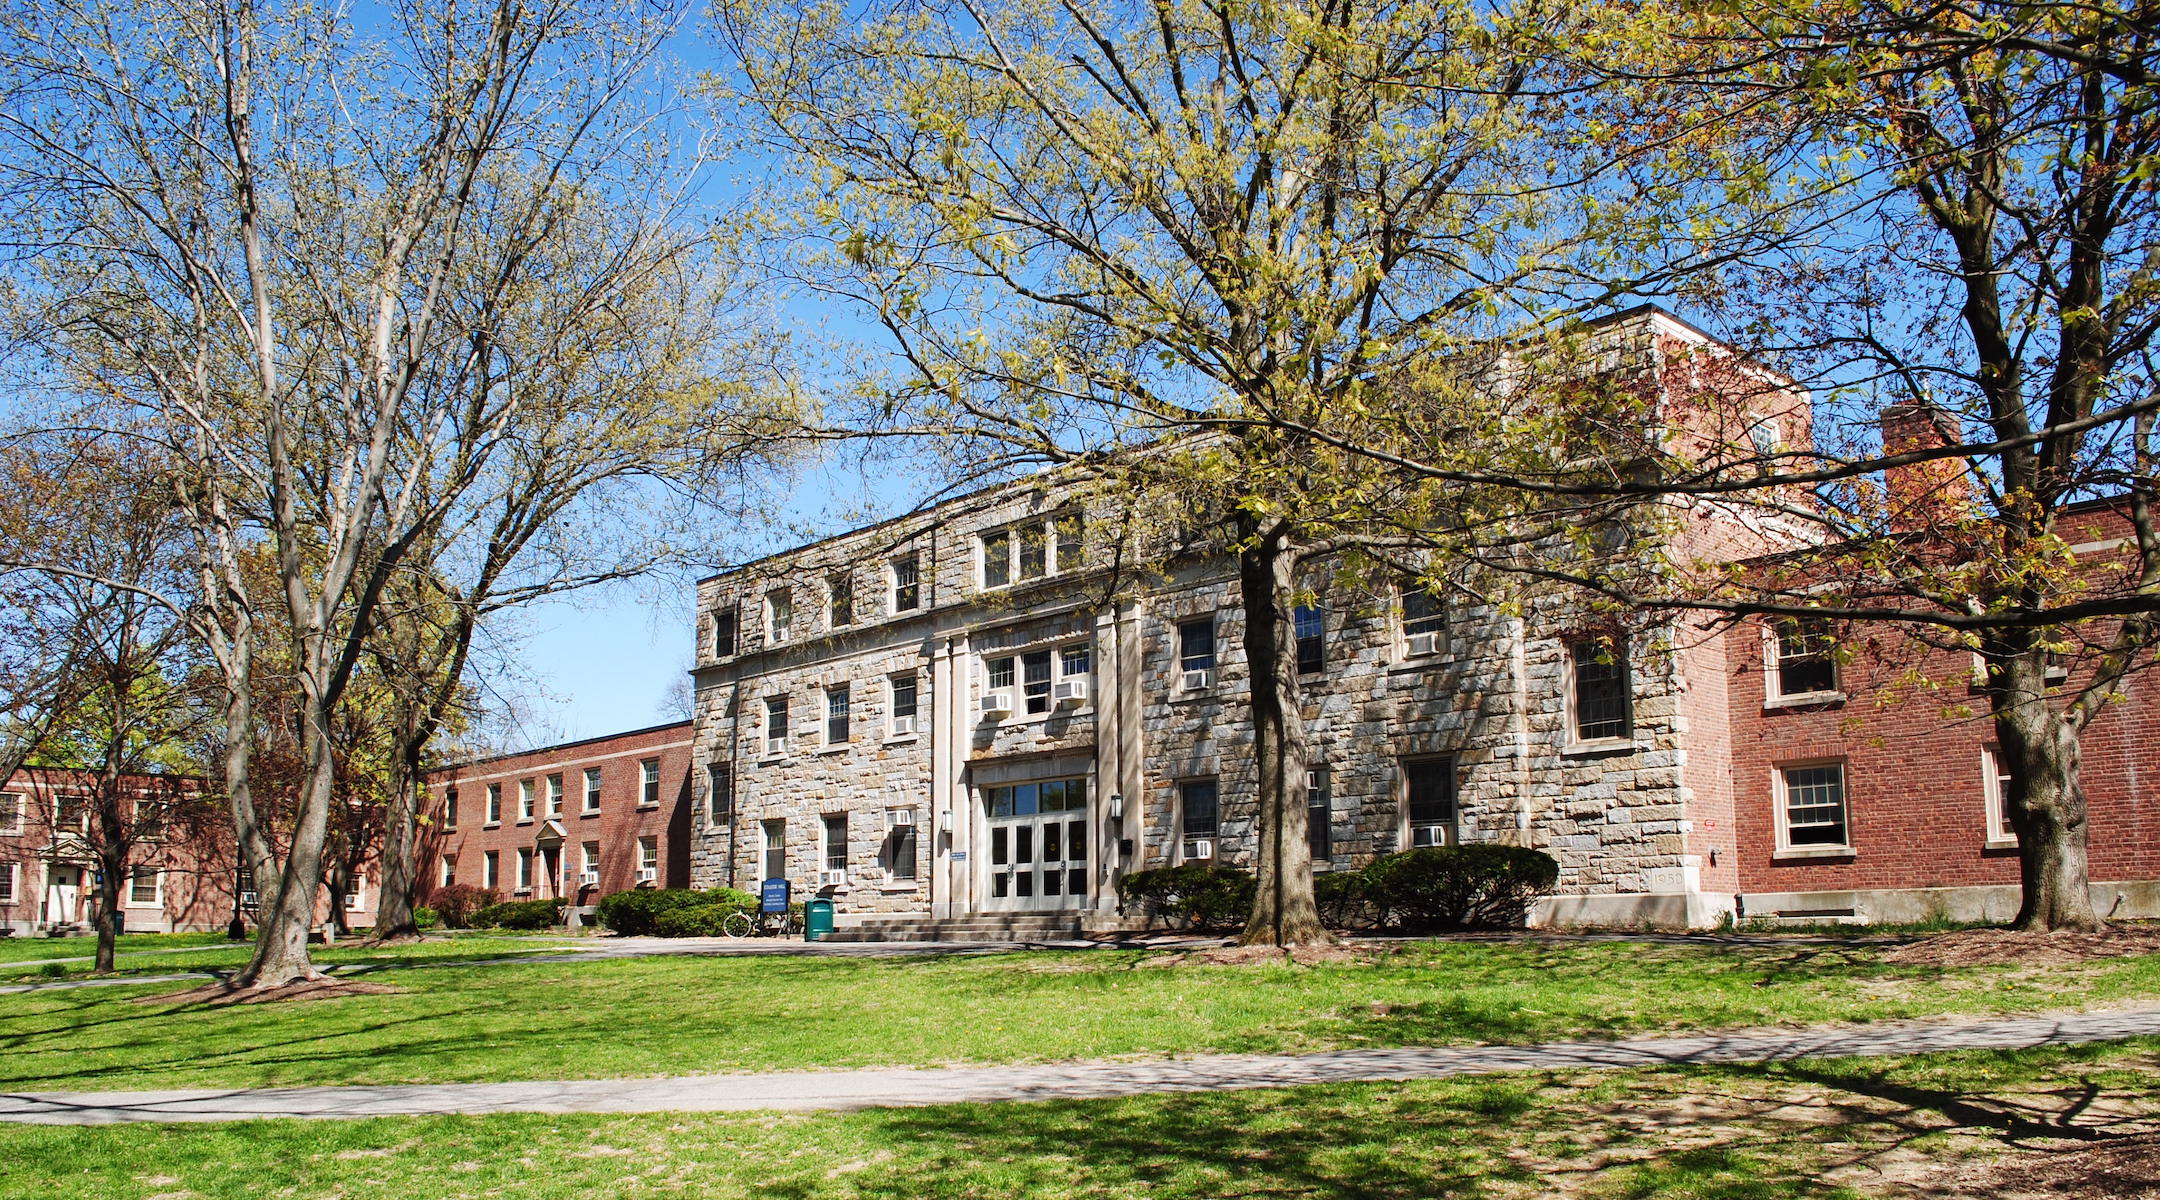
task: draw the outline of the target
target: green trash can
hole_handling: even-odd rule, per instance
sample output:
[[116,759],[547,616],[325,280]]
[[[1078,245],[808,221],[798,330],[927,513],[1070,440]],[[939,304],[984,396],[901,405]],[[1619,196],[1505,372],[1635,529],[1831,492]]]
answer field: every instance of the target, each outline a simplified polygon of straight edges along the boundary
[[805,921],[804,936],[806,941],[820,941],[833,932],[835,927],[835,905],[831,899],[819,897],[809,900],[805,906]]

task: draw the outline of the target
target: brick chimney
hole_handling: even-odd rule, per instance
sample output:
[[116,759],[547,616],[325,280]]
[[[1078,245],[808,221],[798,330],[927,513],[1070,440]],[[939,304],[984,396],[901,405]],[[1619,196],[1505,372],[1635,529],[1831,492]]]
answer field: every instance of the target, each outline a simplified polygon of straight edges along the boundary
[[[1953,456],[1889,468],[1885,470],[1889,525],[1894,532],[1909,533],[1937,527],[1956,519],[1973,493],[1965,460]],[[1954,418],[1936,406],[1923,403],[1900,403],[1886,407],[1880,414],[1885,455],[1956,446],[1963,440]]]

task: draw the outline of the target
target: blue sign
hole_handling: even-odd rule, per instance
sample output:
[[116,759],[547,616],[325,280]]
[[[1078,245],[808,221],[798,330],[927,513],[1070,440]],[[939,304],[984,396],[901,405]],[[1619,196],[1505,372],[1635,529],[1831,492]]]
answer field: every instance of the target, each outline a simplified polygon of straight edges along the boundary
[[763,881],[761,888],[761,911],[765,913],[782,913],[788,911],[790,904],[790,883],[784,878],[773,878]]
[[968,857],[968,852],[964,851],[955,851],[950,854],[951,861],[965,861]]

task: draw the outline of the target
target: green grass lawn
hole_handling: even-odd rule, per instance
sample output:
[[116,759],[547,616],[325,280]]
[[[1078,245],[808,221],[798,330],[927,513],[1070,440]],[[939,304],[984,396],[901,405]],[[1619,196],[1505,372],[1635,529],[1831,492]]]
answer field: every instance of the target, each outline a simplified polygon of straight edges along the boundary
[[250,1200],[335,1195],[345,1200],[750,1197],[894,1200],[916,1197],[1341,1197],[1371,1200],[1417,1197],[1759,1200],[1925,1194],[1951,1185],[1988,1195],[1996,1172],[2039,1164],[2070,1169],[2075,1153],[2134,1147],[2160,1125],[2150,1082],[2160,1065],[2160,1038],[2112,1045],[1932,1055],[1892,1060],[1818,1060],[1740,1067],[1534,1074],[1403,1084],[1360,1084],[1106,1100],[927,1107],[854,1113],[400,1118],[87,1128],[0,1127],[0,1196]]
[[[95,956],[96,938],[87,936],[53,938],[18,935],[0,939],[0,963],[42,962],[54,959]],[[222,933],[148,933],[122,935],[117,941],[116,949],[120,954],[230,944]]]
[[[253,954],[252,942],[232,943],[221,934],[155,934],[124,936],[112,976],[172,974],[178,972],[229,971],[244,966]],[[354,940],[314,948],[312,958],[320,965],[407,962],[543,953],[568,949],[560,940],[542,940],[515,934],[461,934],[405,946],[371,947]],[[96,977],[90,962],[50,961],[64,956],[56,953],[38,966],[0,968],[0,982],[19,983]],[[72,938],[53,941],[76,944],[83,955],[95,951],[89,939]],[[28,958],[0,958],[0,962],[28,962]]]
[[1413,942],[1377,962],[1317,966],[1149,967],[1160,955],[1119,950],[893,958],[662,958],[476,967],[421,959],[469,956],[492,943],[463,940],[390,951],[410,963],[369,975],[406,992],[305,1003],[206,1009],[132,1003],[174,985],[120,986],[0,996],[0,1088],[46,1090],[585,1078],[824,1067],[1027,1061],[1612,1036],[1639,1032],[2079,1008],[2160,1000],[2160,954],[2070,966],[1946,969],[1885,964],[1880,945],[1581,942]]

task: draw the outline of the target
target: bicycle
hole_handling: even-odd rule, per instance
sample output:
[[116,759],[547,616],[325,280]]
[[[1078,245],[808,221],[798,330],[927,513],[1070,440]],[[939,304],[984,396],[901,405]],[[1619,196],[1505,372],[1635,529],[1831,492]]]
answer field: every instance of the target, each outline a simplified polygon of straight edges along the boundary
[[800,936],[804,928],[802,915],[792,907],[784,912],[763,912],[753,913],[739,910],[730,914],[722,921],[722,932],[730,938],[752,937],[777,937]]

